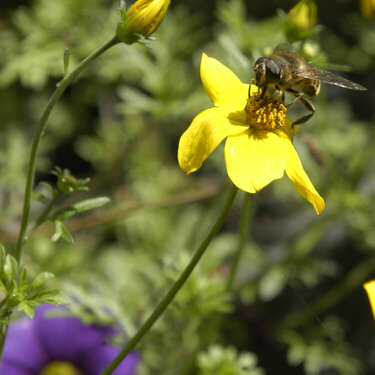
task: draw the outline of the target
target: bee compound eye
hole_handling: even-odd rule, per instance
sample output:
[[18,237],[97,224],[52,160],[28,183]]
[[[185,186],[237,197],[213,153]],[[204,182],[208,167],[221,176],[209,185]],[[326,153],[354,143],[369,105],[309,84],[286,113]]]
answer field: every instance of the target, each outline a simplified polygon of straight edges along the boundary
[[260,57],[255,61],[254,66],[255,77],[257,85],[264,85],[266,81],[266,58],[264,57]]
[[271,59],[268,59],[266,63],[266,69],[267,81],[270,83],[278,83],[281,77],[281,70],[279,66]]
[[262,78],[263,74],[259,71],[257,69],[255,77],[256,79],[256,81],[258,84],[261,83]]

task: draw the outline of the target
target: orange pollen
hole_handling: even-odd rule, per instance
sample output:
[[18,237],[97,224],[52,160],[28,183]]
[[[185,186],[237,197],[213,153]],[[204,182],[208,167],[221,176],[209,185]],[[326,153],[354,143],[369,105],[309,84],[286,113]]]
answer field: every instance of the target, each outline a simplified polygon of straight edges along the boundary
[[249,95],[245,109],[245,110],[250,127],[262,130],[273,130],[284,126],[287,109],[279,95],[272,95],[267,92],[262,99],[261,92],[259,92]]

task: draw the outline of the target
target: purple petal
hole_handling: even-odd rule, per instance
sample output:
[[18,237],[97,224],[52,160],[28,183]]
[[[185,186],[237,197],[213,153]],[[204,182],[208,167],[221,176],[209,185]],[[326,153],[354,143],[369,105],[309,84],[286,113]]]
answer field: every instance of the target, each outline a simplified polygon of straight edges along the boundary
[[82,323],[80,319],[72,317],[46,317],[46,312],[52,310],[56,310],[56,308],[48,305],[43,305],[36,313],[34,320],[35,330],[43,347],[49,355],[50,360],[60,360],[69,361],[73,363],[78,363],[84,354],[89,351],[101,346],[107,336],[115,332],[111,327],[87,326]]
[[36,373],[25,370],[24,370],[18,367],[17,365],[11,364],[3,360],[1,365],[0,374],[3,375],[33,375]]
[[38,373],[47,362],[47,355],[43,349],[33,328],[34,321],[25,318],[11,324],[9,327],[8,334],[5,343],[3,355],[3,365],[0,371],[0,375],[19,375]]
[[[100,347],[95,349],[88,352],[81,363],[81,368],[83,372],[87,375],[100,375],[102,372],[119,353],[121,349],[113,347],[109,345],[103,345]],[[127,356],[119,365],[116,369],[111,375],[131,375],[135,374],[136,367],[139,361],[139,355],[135,351],[131,351]]]

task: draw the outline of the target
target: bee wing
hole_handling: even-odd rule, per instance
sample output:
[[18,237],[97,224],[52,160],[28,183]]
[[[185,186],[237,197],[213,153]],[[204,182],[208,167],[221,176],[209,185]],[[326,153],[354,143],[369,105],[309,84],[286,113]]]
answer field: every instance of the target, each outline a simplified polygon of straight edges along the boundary
[[311,64],[306,64],[310,67],[304,71],[299,71],[298,76],[309,79],[313,79],[318,80],[325,83],[349,89],[356,90],[366,90],[368,89],[359,84],[342,77],[333,73],[329,71],[313,67]]
[[281,52],[283,53],[287,52],[288,53],[299,54],[297,48],[292,45],[293,44],[285,43],[281,43],[277,45],[274,50],[273,53],[277,53]]

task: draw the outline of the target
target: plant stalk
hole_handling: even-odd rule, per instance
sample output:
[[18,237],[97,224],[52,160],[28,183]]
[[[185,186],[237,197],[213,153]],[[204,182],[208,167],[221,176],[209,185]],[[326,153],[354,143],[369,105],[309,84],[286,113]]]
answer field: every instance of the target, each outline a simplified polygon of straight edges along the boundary
[[102,375],[110,375],[127,355],[138,343],[154,324],[173,300],[176,295],[185,283],[199,261],[213,238],[221,227],[227,215],[232,204],[238,189],[233,185],[221,212],[216,221],[194,254],[189,263],[178,279],[173,285],[165,296],[156,307],[149,317],[141,327],[137,333],[132,337],[117,356],[101,374]]
[[8,330],[8,325],[4,323],[0,324],[0,361],[1,363],[3,351],[4,345],[6,338]]
[[30,154],[25,190],[23,211],[21,224],[16,247],[15,258],[19,264],[20,262],[22,253],[22,249],[27,237],[26,233],[30,211],[31,197],[34,182],[36,165],[36,159],[42,136],[44,133],[46,127],[46,123],[57,101],[71,82],[75,79],[84,68],[97,57],[101,55],[105,51],[119,42],[115,36],[113,38],[93,52],[83,60],[69,73],[58,83],[56,89],[50,98],[38,124],[34,137]]
[[[23,246],[27,238],[27,231],[30,209],[32,192],[34,183],[36,166],[36,159],[42,137],[45,131],[47,121],[56,103],[68,86],[88,64],[107,50],[119,42],[116,36],[94,51],[83,60],[69,73],[58,83],[56,88],[49,100],[42,114],[35,133],[30,153],[28,169],[24,197],[22,218],[15,253],[15,258],[20,265]],[[7,324],[0,324],[0,360],[7,334]],[[41,220],[47,215],[51,208],[49,205],[41,216],[37,221],[32,231],[39,225]]]
[[245,193],[241,218],[240,227],[236,251],[234,255],[227,282],[227,287],[228,291],[231,291],[235,278],[240,260],[242,256],[246,241],[249,230],[249,226],[250,220],[252,213],[252,202],[253,194]]
[[29,238],[36,230],[39,226],[47,220],[49,215],[52,210],[53,207],[59,198],[61,197],[62,193],[58,192],[51,198],[51,199],[47,205],[45,207],[38,217],[29,227],[26,234],[26,238]]
[[[228,293],[231,293],[237,271],[243,252],[249,230],[249,225],[253,210],[252,209],[252,201],[253,197],[252,194],[245,193],[238,237],[236,250],[230,268],[226,286]],[[204,325],[199,344],[189,358],[181,374],[182,375],[190,375],[195,373],[196,361],[198,353],[206,348],[215,338],[214,334],[220,329],[224,318],[223,314],[216,314]]]

